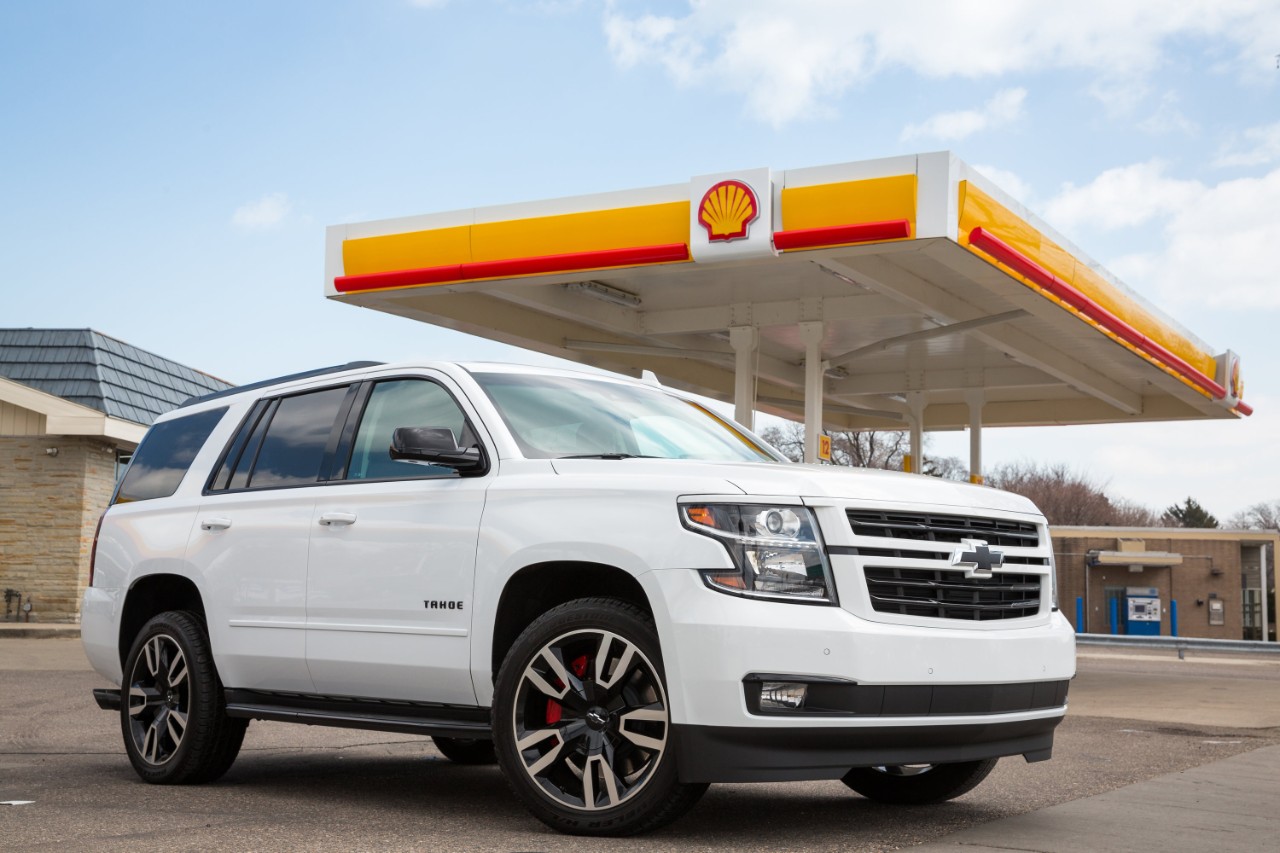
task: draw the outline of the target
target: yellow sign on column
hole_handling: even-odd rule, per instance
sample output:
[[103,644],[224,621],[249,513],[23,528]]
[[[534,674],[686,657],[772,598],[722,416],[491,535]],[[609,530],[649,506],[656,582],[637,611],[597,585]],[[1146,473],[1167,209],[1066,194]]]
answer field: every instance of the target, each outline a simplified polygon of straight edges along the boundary
[[831,438],[827,435],[823,434],[819,436],[818,453],[818,459],[829,462],[832,460],[831,445]]

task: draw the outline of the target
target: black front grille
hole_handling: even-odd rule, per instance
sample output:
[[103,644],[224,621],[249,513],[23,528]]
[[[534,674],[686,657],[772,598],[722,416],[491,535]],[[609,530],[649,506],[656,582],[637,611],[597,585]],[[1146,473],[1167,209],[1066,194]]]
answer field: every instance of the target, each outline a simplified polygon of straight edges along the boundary
[[1037,614],[1040,606],[1042,576],[1037,574],[995,573],[989,578],[967,578],[959,571],[908,568],[866,567],[864,571],[873,608],[878,612],[922,617],[976,621],[1021,618]]
[[972,516],[866,510],[848,510],[847,514],[852,531],[857,536],[875,537],[921,541],[957,543],[964,539],[981,539],[991,546],[1014,547],[1035,547],[1039,545],[1038,528],[1033,523]]
[[[884,548],[871,548],[852,546],[828,546],[828,553],[869,558],[894,558],[918,560],[950,560],[954,552],[948,551],[919,550],[915,548],[892,549]],[[1049,562],[1048,557],[1020,556],[1004,555],[1003,565],[1024,565],[1047,566]]]

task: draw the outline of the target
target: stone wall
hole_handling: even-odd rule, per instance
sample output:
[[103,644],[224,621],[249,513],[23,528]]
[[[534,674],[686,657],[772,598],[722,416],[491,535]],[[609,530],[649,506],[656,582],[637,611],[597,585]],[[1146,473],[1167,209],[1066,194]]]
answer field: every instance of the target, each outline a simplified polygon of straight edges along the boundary
[[[100,439],[46,435],[27,437],[0,437],[0,589],[14,590],[31,601],[30,622],[78,622],[81,595],[88,580],[89,558],[97,520],[108,504],[114,483],[116,447]],[[8,620],[24,618],[16,601],[9,602]],[[57,447],[57,456],[50,456],[46,450]]]

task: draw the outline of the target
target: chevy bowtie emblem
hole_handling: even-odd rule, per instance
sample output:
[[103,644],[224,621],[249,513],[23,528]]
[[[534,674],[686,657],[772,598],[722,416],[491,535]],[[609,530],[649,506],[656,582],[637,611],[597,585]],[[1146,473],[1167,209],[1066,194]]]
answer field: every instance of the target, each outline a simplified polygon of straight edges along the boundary
[[990,577],[994,568],[1002,567],[1004,559],[1003,552],[991,550],[983,540],[971,539],[962,539],[960,548],[956,549],[952,555],[951,566],[959,568],[964,568],[966,577]]

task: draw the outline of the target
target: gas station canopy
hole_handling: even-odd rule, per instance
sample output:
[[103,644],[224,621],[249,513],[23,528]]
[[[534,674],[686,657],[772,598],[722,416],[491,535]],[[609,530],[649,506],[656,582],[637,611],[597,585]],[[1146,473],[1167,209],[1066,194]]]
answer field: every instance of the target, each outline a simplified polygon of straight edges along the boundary
[[738,420],[750,425],[754,410],[806,420],[808,459],[817,457],[819,426],[837,429],[911,429],[916,460],[922,431],[971,428],[975,480],[982,427],[1239,417],[1252,411],[1241,397],[1239,359],[1230,351],[1217,352],[1131,291],[949,151],[778,172],[760,169],[702,176],[674,185],[330,227],[326,238],[326,296],[634,376],[649,368],[669,385],[735,403]]

